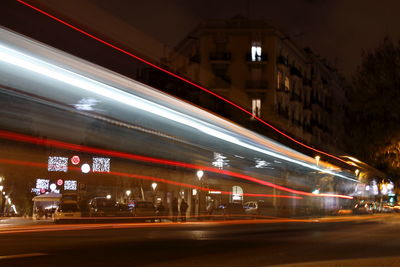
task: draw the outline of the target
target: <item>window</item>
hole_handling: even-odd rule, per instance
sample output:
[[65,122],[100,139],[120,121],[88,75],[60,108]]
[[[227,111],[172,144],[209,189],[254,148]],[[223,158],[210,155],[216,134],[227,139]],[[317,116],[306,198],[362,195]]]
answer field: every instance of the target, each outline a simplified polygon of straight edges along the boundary
[[282,80],[282,72],[278,71],[277,76],[277,89],[280,89],[281,88]]
[[261,115],[261,100],[259,99],[252,99],[252,115],[255,116],[260,117]]
[[290,81],[288,77],[285,77],[285,89],[286,91],[290,91]]
[[232,189],[232,202],[242,202],[243,200],[243,191],[242,187],[238,186],[233,186]]
[[261,59],[262,49],[260,44],[253,44],[251,48],[251,61],[261,61]]

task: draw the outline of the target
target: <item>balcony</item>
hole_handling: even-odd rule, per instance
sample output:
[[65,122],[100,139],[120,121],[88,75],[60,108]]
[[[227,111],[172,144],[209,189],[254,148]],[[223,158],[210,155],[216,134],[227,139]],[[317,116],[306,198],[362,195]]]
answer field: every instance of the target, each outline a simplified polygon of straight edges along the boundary
[[279,56],[277,59],[277,63],[281,65],[283,65],[287,67],[289,66],[289,63],[287,58],[283,56]]
[[300,70],[293,66],[290,68],[290,74],[294,76],[296,76],[300,78],[302,78],[302,74],[301,74]]
[[209,59],[211,60],[209,61],[224,61],[226,62],[231,60],[231,53],[227,52],[212,52],[214,53],[210,53]]
[[268,88],[268,84],[267,80],[247,80],[245,85],[246,89],[266,89]]
[[260,55],[256,55],[255,58],[253,58],[251,53],[247,53],[245,59],[248,63],[264,63],[268,61],[268,54],[264,53],[263,53]]

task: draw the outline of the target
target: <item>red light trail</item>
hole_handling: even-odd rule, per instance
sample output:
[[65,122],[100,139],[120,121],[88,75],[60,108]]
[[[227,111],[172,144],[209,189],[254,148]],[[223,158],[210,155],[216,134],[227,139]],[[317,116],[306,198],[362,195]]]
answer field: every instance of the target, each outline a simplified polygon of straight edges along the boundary
[[[38,145],[45,146],[50,146],[68,150],[77,151],[101,155],[106,155],[112,157],[123,158],[138,161],[153,163],[162,165],[173,166],[189,169],[200,170],[221,174],[242,179],[263,185],[283,191],[299,195],[317,197],[317,196],[326,197],[335,197],[348,199],[352,199],[353,197],[344,195],[328,194],[316,194],[292,189],[278,185],[246,175],[230,171],[194,164],[162,159],[150,157],[103,149],[68,143],[50,139],[42,139],[22,134],[0,130],[0,138]],[[28,163],[31,164],[40,164],[38,163]]]
[[[197,186],[185,183],[178,182],[169,180],[162,178],[151,176],[141,175],[122,172],[103,172],[102,174],[104,175],[119,176],[138,179],[151,181],[163,183],[189,188],[204,191],[217,191],[224,195],[232,195],[232,192],[218,190],[211,188]],[[47,164],[25,161],[16,160],[8,159],[4,159],[0,158],[0,163],[4,163],[6,164],[23,166],[34,167],[46,168]],[[303,197],[295,196],[268,194],[243,193],[242,195],[245,196],[271,197],[297,199],[301,199]],[[76,167],[71,167],[68,169],[76,171],[80,171],[80,168]]]
[[235,103],[207,89],[206,88],[191,81],[174,73],[164,69],[148,61],[125,50],[102,39],[89,33],[88,32],[69,23],[43,10],[24,1],[20,0],[15,0],[26,6],[39,12],[44,15],[65,25],[103,44],[123,53],[144,63],[167,74],[172,76],[189,84],[222,100],[238,109],[247,114],[251,116],[258,121],[272,129],[278,133],[299,145],[300,145],[308,149],[340,161],[348,165],[347,161],[326,152],[316,149],[301,142],[286,134],[267,122],[258,117],[254,115],[249,111]]

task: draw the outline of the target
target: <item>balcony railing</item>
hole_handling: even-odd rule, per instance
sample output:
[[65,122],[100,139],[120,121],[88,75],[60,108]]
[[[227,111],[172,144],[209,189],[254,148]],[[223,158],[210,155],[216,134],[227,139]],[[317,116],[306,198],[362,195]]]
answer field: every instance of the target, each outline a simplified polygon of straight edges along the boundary
[[283,56],[279,56],[277,59],[277,63],[281,65],[288,66],[289,66],[289,63],[287,58]]
[[300,70],[293,66],[290,68],[290,74],[296,76],[300,78],[302,78],[302,74],[301,74]]
[[245,58],[247,62],[264,62],[268,61],[268,54],[266,53],[262,53],[261,55],[257,55],[253,56],[251,53],[247,53]]

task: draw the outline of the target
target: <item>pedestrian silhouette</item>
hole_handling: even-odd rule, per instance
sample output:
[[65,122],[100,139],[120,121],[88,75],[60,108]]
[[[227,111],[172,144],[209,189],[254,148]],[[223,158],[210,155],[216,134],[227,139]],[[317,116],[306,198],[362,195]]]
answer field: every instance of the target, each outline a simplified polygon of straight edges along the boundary
[[172,208],[173,216],[172,221],[175,222],[177,221],[178,213],[178,199],[175,197],[172,202]]
[[180,205],[181,220],[182,222],[186,222],[186,212],[188,208],[188,204],[186,203],[184,199],[182,199]]

